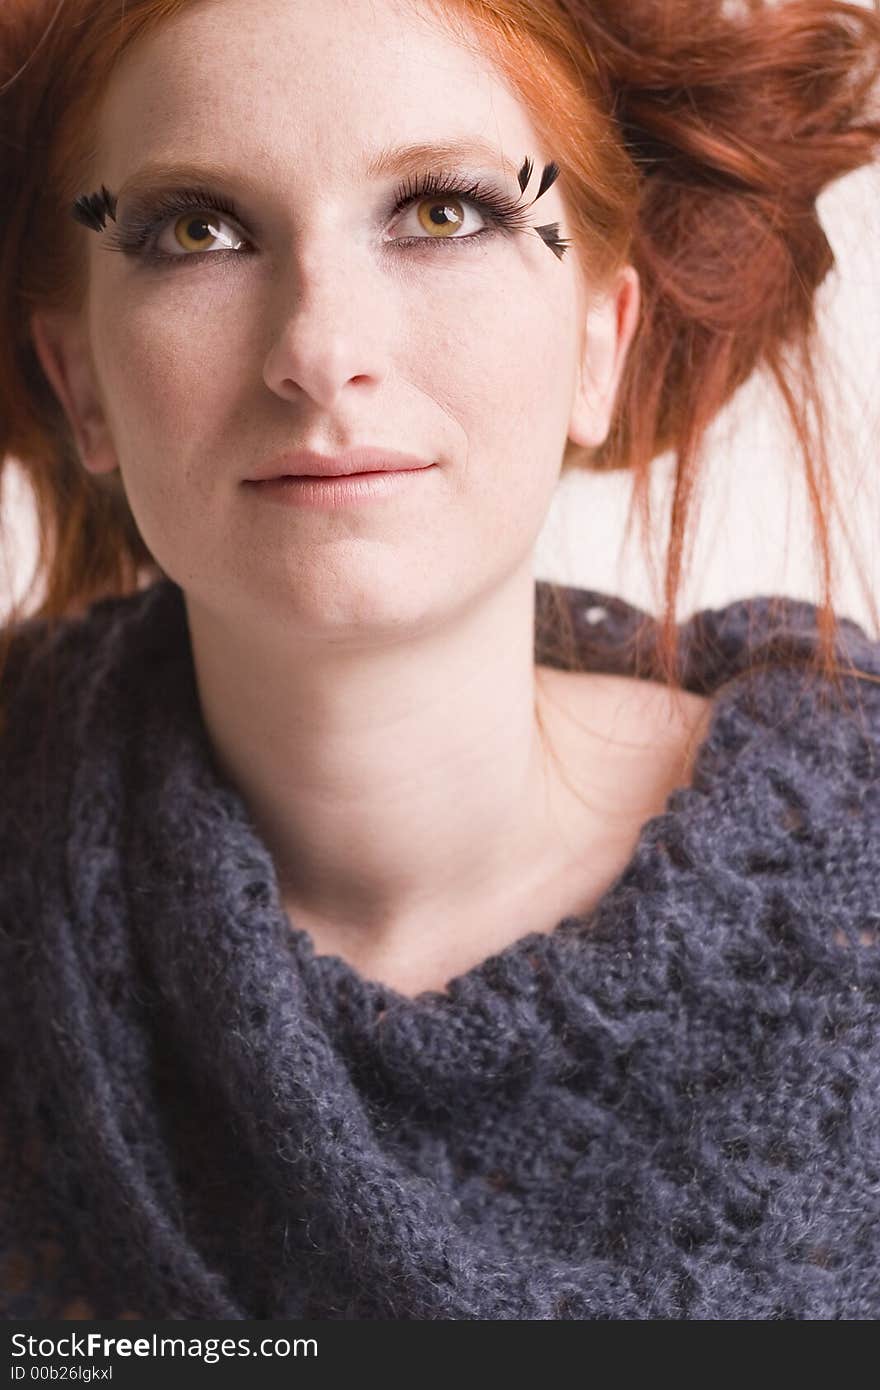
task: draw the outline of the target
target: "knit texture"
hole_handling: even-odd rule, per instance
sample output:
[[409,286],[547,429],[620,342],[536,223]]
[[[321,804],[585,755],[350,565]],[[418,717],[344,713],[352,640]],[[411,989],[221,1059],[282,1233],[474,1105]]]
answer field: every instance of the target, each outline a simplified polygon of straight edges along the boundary
[[[685,687],[714,698],[712,722],[686,786],[643,826],[631,860],[591,913],[524,936],[438,989],[408,999],[314,946],[283,911],[273,862],[238,792],[219,773],[200,713],[182,591],[166,577],[134,595],[104,600],[49,633],[33,619],[22,628],[3,684],[8,725],[0,743],[0,1116],[0,1312],[6,1319],[53,1317],[409,1319],[880,1318],[880,686],[848,676],[851,709],[842,709],[828,683],[779,658],[814,647],[816,610],[808,603],[763,596],[701,611],[680,626]],[[627,671],[639,609],[600,591],[567,588],[576,636],[594,670]],[[838,654],[859,669],[880,676],[880,645],[845,619]]]

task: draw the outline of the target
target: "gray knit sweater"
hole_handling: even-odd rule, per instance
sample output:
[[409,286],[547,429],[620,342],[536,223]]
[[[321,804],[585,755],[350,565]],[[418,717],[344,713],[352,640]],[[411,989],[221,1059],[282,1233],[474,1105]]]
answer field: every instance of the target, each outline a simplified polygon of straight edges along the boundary
[[[847,677],[848,710],[819,678],[785,662],[815,644],[815,610],[807,603],[761,597],[701,611],[680,627],[686,687],[714,698],[713,719],[688,786],[643,826],[632,858],[589,917],[567,917],[548,933],[528,933],[438,990],[408,999],[325,954],[283,914],[273,863],[240,797],[215,764],[199,710],[182,592],[166,578],[138,594],[102,601],[51,634],[33,620],[22,630],[3,684],[7,720],[0,746],[0,1312],[7,1319],[38,1317],[477,1319],[877,1319],[880,1305],[880,685]],[[593,669],[627,671],[638,610],[606,593],[569,588],[577,636]],[[839,654],[861,670],[880,677],[880,645],[846,620]]]

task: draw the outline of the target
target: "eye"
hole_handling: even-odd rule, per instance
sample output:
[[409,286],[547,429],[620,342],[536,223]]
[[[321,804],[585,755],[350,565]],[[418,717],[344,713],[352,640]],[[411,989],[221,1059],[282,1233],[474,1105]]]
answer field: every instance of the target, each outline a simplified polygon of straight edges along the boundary
[[[407,227],[411,229],[411,234],[387,239],[404,241],[415,240],[441,240],[459,237],[462,228],[468,225],[474,213],[478,224],[464,235],[474,235],[486,230],[487,220],[477,209],[472,200],[452,194],[444,194],[414,199],[403,215],[395,224],[395,228],[407,232]],[[426,237],[419,236],[419,229],[426,233]]]
[[[212,242],[220,242],[219,250],[240,250],[247,244],[234,228],[217,213],[201,210],[176,217],[156,239],[156,251],[176,258],[171,246],[176,246],[182,255],[192,252],[199,253],[212,249]],[[162,241],[163,236],[169,239],[163,248]]]
[[[429,244],[472,244],[499,234],[508,236],[528,226],[528,208],[520,206],[519,197],[511,197],[499,189],[478,181],[467,183],[453,173],[432,172],[405,181],[397,190],[393,214],[405,214],[393,225],[410,229],[413,234],[389,238],[403,246],[423,248]],[[478,215],[479,225],[468,231],[473,213]]]

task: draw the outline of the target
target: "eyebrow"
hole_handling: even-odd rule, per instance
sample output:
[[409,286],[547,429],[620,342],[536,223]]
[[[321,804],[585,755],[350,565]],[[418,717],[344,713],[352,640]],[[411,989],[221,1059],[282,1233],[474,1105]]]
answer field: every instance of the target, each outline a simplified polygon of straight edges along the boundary
[[[518,178],[519,169],[490,142],[477,137],[464,137],[444,142],[426,142],[384,147],[371,156],[366,166],[367,177],[404,176],[418,174],[428,165],[438,162],[453,163],[476,161],[489,165],[513,178]],[[179,186],[189,183],[225,183],[232,177],[243,187],[256,194],[261,191],[259,182],[248,172],[233,173],[229,168],[213,161],[195,163],[154,161],[148,163],[123,183],[117,195],[119,199],[142,196],[167,186]]]
[[474,160],[487,163],[515,178],[518,176],[518,167],[505,157],[491,142],[475,137],[467,137],[440,143],[417,143],[393,147],[387,147],[379,151],[367,164],[367,174],[373,178],[389,175],[412,174],[420,172],[425,164],[434,160],[450,162]]

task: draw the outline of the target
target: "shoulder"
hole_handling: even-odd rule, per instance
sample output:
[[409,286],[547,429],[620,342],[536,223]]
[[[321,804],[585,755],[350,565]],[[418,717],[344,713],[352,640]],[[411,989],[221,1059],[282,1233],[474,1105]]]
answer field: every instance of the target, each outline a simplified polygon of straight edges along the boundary
[[575,738],[570,757],[577,763],[583,752],[583,743],[577,741],[577,731],[589,736],[594,748],[616,762],[616,769],[622,778],[635,781],[647,789],[652,783],[661,800],[672,789],[689,781],[696,756],[711,727],[715,706],[713,697],[682,688],[674,689],[658,681],[605,672],[578,672],[537,667],[542,689]]

